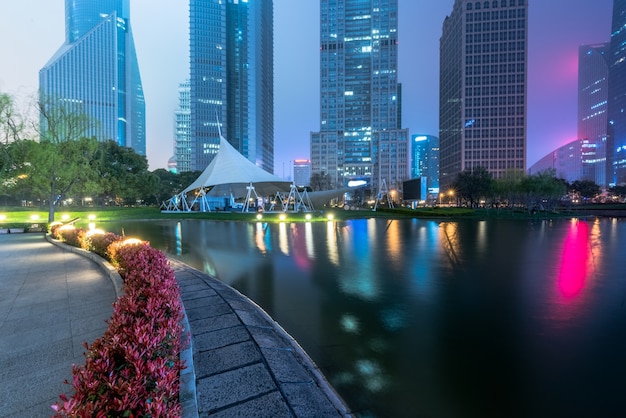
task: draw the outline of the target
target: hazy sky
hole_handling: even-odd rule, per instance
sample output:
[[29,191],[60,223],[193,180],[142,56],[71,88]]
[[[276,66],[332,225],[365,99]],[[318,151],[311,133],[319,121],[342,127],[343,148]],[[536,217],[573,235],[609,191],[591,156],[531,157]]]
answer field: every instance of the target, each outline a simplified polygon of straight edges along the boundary
[[[610,40],[612,0],[527,0],[529,4],[528,149],[529,166],[555,148],[576,138],[577,100],[577,57],[579,45],[603,42]],[[275,174],[288,176],[293,159],[309,158],[309,133],[319,130],[319,0],[274,0],[275,50]],[[151,170],[165,167],[169,157],[173,155],[174,127],[173,113],[178,103],[178,84],[188,78],[188,0],[131,0],[131,20],[146,100],[147,126],[147,155]],[[438,135],[439,41],[443,20],[451,11],[454,0],[399,0],[399,80],[403,85],[403,125],[413,134],[420,133]],[[0,17],[0,90],[22,98],[34,95],[38,87],[38,71],[64,42],[64,0],[2,0]]]

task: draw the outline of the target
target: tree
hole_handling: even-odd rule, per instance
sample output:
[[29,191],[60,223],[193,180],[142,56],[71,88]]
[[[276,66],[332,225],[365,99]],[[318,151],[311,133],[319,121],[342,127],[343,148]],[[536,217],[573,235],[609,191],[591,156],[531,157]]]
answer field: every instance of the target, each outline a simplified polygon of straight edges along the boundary
[[323,172],[312,174],[310,178],[310,186],[313,191],[317,191],[330,190],[331,188],[331,182],[330,175],[322,171]]
[[601,193],[601,188],[595,182],[588,180],[577,180],[571,183],[570,190],[575,193],[586,199],[589,199],[595,197]]
[[453,188],[458,197],[469,202],[470,207],[476,207],[478,202],[481,197],[486,197],[490,192],[492,184],[492,175],[483,167],[477,167],[473,169],[468,169],[458,174],[456,179],[453,184]]
[[22,116],[16,111],[14,101],[12,97],[5,93],[0,93],[0,142],[5,144],[20,139],[24,130],[25,124]]

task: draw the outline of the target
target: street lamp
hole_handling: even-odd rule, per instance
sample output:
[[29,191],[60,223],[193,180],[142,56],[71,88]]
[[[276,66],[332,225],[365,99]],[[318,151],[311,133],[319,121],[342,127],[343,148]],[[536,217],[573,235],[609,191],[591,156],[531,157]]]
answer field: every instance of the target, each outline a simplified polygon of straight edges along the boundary
[[453,201],[454,195],[454,190],[450,189],[448,193],[450,197],[449,204],[451,205]]

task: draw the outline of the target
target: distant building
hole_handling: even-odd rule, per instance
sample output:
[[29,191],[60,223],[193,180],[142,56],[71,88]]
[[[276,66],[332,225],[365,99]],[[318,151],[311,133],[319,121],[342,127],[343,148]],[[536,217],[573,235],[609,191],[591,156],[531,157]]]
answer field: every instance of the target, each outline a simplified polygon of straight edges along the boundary
[[411,178],[415,178],[426,177],[426,187],[427,193],[434,194],[439,194],[439,138],[435,136],[417,134],[419,135],[412,135],[411,150]]
[[172,173],[178,173],[177,167],[177,163],[176,158],[177,157],[173,156],[169,158],[167,164],[167,170],[171,172]]
[[[66,41],[39,72],[39,87],[43,100],[68,106],[70,111],[80,112],[91,117],[97,123],[85,134],[101,140],[114,140],[121,146],[132,148],[141,155],[146,155],[145,102],[131,27],[129,0],[65,0]],[[46,126],[42,126],[42,131],[46,132]]]
[[564,145],[549,153],[529,168],[528,175],[534,175],[549,169],[554,169],[557,178],[561,178],[571,183],[571,182],[583,179],[583,161],[582,157],[583,151],[586,147],[588,140],[575,140]]
[[609,51],[609,42],[595,45],[583,45],[579,47],[578,72],[578,137],[584,140],[582,152],[582,173],[581,180],[587,180],[592,181],[602,187],[606,187],[606,158],[608,85],[609,81],[609,69],[607,60]]
[[440,188],[447,189],[461,171],[483,166],[496,178],[501,178],[508,170],[526,170],[526,152],[528,16],[528,0],[503,0],[489,1],[455,0],[452,12],[444,21],[440,45],[440,101],[439,105],[440,147]]
[[174,150],[177,172],[186,172],[191,171],[192,152],[191,129],[191,107],[190,84],[189,80],[180,84],[178,89],[179,95],[179,104],[178,108],[175,112],[175,141]]
[[609,82],[607,144],[607,183],[611,185],[626,184],[626,0],[613,0],[613,8],[609,60]]
[[190,170],[204,170],[216,155],[220,144],[219,131],[247,159],[271,174],[274,169],[274,119],[273,86],[274,75],[273,66],[273,0],[237,1],[222,1],[190,0],[190,43],[191,157]]
[[364,180],[368,182],[372,190],[376,192],[384,181],[388,189],[401,190],[403,181],[409,178],[409,139],[408,130],[401,127],[401,87],[398,80],[398,0],[383,0],[375,2],[356,0],[322,0],[320,11],[320,131],[311,133],[310,141],[311,168],[312,174],[329,174],[332,187],[344,187],[352,180]]
[[293,171],[293,180],[296,186],[301,187],[310,186],[311,168],[311,164],[310,160],[298,159],[294,160]]

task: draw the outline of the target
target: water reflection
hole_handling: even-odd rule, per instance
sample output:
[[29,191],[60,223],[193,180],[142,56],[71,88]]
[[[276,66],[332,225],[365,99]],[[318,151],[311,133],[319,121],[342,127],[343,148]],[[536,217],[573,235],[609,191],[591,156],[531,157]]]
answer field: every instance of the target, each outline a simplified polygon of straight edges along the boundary
[[442,221],[372,219],[293,224],[241,223],[193,221],[123,224],[127,232],[146,240],[183,261],[219,278],[253,299],[297,339],[352,408],[362,416],[400,417],[411,416],[455,417],[516,416],[616,416],[625,387],[626,317],[625,310],[626,282],[622,267],[626,254],[626,221]]

